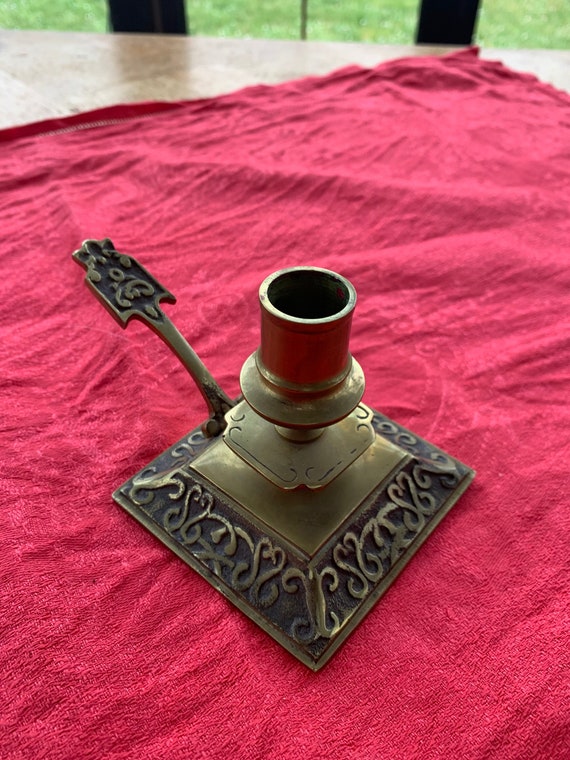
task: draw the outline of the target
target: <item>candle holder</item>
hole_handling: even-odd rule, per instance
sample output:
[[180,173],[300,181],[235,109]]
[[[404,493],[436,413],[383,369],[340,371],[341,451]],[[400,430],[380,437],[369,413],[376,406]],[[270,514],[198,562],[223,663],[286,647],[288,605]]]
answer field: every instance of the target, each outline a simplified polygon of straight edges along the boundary
[[199,574],[313,671],[323,666],[392,582],[473,480],[473,470],[362,402],[365,376],[348,349],[356,293],[349,281],[334,272],[314,267],[284,269],[269,276],[260,286],[261,340],[259,348],[244,363],[239,380],[243,396],[234,401],[225,394],[184,338],[160,309],[160,301],[176,301],[134,258],[118,252],[110,240],[88,240],[72,256],[87,270],[86,283],[123,328],[132,317],[146,322],[170,347],[191,374],[208,407],[209,417],[116,490],[113,498]]

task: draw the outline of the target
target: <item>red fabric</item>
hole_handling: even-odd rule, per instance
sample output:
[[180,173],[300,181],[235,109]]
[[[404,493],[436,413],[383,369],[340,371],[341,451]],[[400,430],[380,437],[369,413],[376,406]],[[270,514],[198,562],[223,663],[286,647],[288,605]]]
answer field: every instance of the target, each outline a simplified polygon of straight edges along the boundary
[[[320,78],[249,90],[142,116],[114,109],[118,124],[50,133],[51,125],[7,132],[1,148],[0,337],[3,474],[1,524],[0,756],[4,758],[502,758],[568,758],[570,693],[568,460],[570,116],[568,95],[467,52],[447,58],[402,60],[370,70],[351,68]],[[239,367],[259,341],[257,289],[264,276],[284,266],[311,264],[335,269],[351,279],[359,294],[351,347],[367,376],[366,401],[478,470],[477,480],[325,669],[315,675],[289,655],[110,500],[113,489],[201,421],[206,411],[188,376],[159,340],[138,322],[122,332],[83,285],[84,272],[69,257],[84,239],[106,237],[139,260],[178,297],[178,305],[166,308],[226,390],[237,395]]]

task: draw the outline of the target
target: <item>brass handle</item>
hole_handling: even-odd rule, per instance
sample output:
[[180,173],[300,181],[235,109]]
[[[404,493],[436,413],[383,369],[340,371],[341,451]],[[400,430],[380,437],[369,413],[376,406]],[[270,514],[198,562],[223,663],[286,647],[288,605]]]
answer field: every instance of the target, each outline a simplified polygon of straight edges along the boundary
[[117,251],[109,238],[100,241],[87,239],[81,247],[73,253],[73,258],[87,270],[86,282],[97,298],[124,329],[131,318],[136,318],[147,323],[150,327],[173,351],[191,375],[207,404],[210,417],[203,427],[206,436],[215,436],[225,428],[224,414],[235,405],[216,382],[206,367],[185,339],[169,319],[161,310],[159,304],[162,300],[175,304],[176,298],[167,290],[133,258]]

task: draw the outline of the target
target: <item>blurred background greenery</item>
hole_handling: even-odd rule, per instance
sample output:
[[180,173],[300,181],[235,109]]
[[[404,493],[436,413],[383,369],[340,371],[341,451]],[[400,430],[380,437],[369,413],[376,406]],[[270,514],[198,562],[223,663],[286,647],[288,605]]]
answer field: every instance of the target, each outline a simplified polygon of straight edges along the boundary
[[[309,0],[308,39],[405,44],[413,44],[420,0]],[[486,47],[529,48],[551,48],[566,49],[570,47],[570,0],[482,0],[475,42]],[[186,0],[188,24],[193,35],[295,39],[299,37],[300,19],[300,0]],[[0,28],[45,29],[103,32],[108,30],[106,0],[0,0]]]

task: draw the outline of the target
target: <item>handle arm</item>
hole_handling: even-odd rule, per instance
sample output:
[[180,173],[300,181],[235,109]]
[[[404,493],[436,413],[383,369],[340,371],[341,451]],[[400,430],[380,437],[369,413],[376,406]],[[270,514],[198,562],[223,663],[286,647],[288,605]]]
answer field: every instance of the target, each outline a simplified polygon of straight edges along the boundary
[[171,349],[189,372],[205,400],[210,416],[203,428],[206,435],[215,436],[225,428],[224,414],[235,404],[219,386],[203,363],[182,335],[160,308],[160,301],[176,303],[175,297],[167,290],[143,267],[134,258],[118,252],[109,238],[100,241],[88,240],[83,243],[82,247],[73,253],[73,258],[87,270],[86,281],[91,290],[123,329],[130,319],[135,318],[146,323]]

